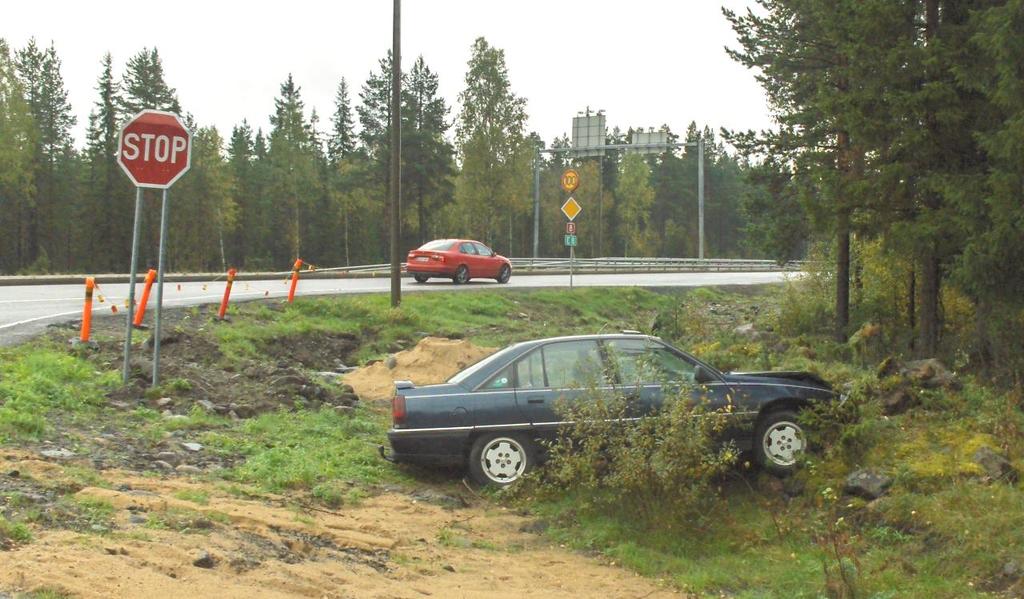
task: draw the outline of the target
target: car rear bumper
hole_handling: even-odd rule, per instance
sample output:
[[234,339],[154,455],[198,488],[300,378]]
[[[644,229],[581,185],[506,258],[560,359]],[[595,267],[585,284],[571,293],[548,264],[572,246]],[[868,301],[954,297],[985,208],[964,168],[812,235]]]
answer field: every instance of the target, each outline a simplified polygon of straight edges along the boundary
[[406,272],[413,274],[422,274],[434,276],[444,276],[448,277],[453,276],[454,271],[447,268],[446,266],[435,261],[427,262],[420,262],[410,261],[406,263]]
[[463,430],[438,432],[434,431],[422,433],[392,429],[387,433],[391,448],[389,452],[382,445],[380,449],[383,458],[392,462],[431,465],[460,465],[464,463],[469,440],[469,430]]

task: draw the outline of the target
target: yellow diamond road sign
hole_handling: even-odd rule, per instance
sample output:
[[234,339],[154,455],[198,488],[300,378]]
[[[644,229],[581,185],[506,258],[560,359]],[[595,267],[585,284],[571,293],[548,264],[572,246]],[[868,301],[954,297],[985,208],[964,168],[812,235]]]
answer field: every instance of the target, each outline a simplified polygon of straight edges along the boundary
[[561,210],[570,221],[573,221],[579,214],[582,210],[582,208],[578,202],[571,196],[561,207]]

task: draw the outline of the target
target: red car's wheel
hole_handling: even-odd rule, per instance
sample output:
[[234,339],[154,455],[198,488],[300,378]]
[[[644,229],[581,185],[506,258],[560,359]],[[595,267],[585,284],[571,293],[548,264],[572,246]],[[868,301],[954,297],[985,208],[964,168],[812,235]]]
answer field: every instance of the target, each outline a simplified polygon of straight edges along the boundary
[[507,283],[510,279],[511,275],[511,270],[510,266],[506,264],[502,266],[496,279],[499,283],[503,284]]
[[465,265],[460,265],[456,271],[453,281],[456,284],[464,284],[468,282],[470,278],[469,268]]
[[429,276],[421,274],[416,274],[415,273],[414,278],[417,283],[424,283],[428,281],[429,280]]

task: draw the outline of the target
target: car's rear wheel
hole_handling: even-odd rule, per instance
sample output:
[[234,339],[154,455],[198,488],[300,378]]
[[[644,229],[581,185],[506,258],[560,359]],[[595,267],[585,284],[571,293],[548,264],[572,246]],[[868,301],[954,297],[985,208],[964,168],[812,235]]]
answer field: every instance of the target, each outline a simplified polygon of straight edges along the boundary
[[468,282],[470,278],[469,273],[468,267],[464,265],[460,265],[456,271],[453,281],[456,284],[464,284]]
[[414,274],[414,278],[417,283],[424,283],[428,281],[430,277],[426,275],[418,274]]
[[785,476],[794,472],[802,455],[807,449],[806,437],[798,422],[796,411],[789,410],[776,410],[763,415],[758,423],[754,443],[754,449],[758,460],[764,468],[777,475]]
[[502,266],[496,279],[499,283],[503,284],[507,283],[510,279],[511,275],[511,268],[507,264]]
[[508,486],[518,480],[536,465],[536,450],[532,441],[519,435],[497,433],[484,435],[476,439],[470,451],[468,467],[470,477],[480,485]]

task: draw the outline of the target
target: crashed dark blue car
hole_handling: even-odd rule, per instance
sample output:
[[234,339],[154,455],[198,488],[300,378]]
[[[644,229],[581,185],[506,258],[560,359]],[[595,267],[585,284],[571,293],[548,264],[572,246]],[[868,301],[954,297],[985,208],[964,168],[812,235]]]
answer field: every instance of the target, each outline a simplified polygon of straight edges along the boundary
[[707,401],[711,410],[729,406],[737,421],[730,436],[740,450],[752,450],[758,461],[771,471],[784,475],[793,469],[808,442],[797,420],[797,411],[816,402],[840,399],[823,379],[806,372],[766,372],[724,373],[655,337],[630,331],[622,333],[563,337],[527,341],[507,347],[456,374],[444,384],[417,387],[408,381],[397,381],[392,405],[393,427],[387,432],[392,451],[381,450],[385,457],[398,462],[466,467],[474,480],[482,484],[508,485],[535,466],[541,455],[542,441],[553,439],[562,423],[554,403],[560,398],[571,401],[595,388],[626,397],[636,402],[640,413],[649,413],[660,405],[666,386],[677,380],[691,388],[695,400]]

